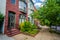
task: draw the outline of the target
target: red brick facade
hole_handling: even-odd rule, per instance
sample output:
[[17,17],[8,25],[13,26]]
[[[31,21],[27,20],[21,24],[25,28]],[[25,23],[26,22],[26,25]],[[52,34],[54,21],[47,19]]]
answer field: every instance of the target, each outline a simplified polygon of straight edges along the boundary
[[[14,5],[13,3],[12,5],[11,0],[5,0],[7,1],[6,4],[6,9],[5,20],[5,29],[4,33],[7,34],[7,30],[8,24],[8,12],[11,11],[15,13],[16,21],[16,27],[20,26],[19,25],[19,15],[23,13],[20,13],[19,8],[19,0],[16,0]],[[26,14],[26,20],[27,18],[27,12]]]

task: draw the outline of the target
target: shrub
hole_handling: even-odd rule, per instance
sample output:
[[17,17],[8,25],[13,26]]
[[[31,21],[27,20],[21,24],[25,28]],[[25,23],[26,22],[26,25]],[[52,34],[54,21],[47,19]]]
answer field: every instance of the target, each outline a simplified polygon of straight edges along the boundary
[[25,32],[29,34],[36,34],[38,32],[37,27],[36,25],[29,23],[31,22],[26,21],[23,23],[21,23],[19,27],[21,32]]
[[3,14],[0,12],[0,25],[2,25],[4,18]]

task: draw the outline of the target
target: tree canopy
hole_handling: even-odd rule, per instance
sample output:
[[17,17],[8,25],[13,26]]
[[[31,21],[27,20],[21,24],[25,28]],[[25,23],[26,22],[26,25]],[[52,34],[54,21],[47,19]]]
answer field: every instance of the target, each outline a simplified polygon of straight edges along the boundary
[[43,25],[48,25],[46,26],[55,25],[60,25],[60,1],[58,0],[59,1],[55,0],[46,0],[48,1],[44,3],[46,4],[38,10],[37,11],[37,12],[32,13],[33,18],[35,18],[39,20],[42,26]]

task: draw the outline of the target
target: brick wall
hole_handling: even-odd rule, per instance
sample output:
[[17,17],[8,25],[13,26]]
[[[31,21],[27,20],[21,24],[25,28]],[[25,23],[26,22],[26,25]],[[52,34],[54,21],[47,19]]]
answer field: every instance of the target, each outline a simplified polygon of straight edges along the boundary
[[8,25],[8,12],[10,11],[14,12],[17,20],[16,21],[16,27],[18,27],[19,17],[20,12],[19,11],[18,0],[16,0],[16,3],[14,4],[11,3],[11,0],[5,0],[7,1],[6,4],[6,9],[5,20],[5,33],[6,33]]
[[[5,20],[4,25],[5,23],[5,32],[4,30],[5,34],[7,33],[8,21],[8,12],[11,11],[15,13],[16,24],[15,24],[18,29],[19,23],[19,15],[22,14],[19,10],[19,0],[16,0],[15,4],[13,4],[12,5],[11,0],[5,0],[7,1],[6,4],[6,9]],[[26,12],[26,20],[28,20],[28,16]]]

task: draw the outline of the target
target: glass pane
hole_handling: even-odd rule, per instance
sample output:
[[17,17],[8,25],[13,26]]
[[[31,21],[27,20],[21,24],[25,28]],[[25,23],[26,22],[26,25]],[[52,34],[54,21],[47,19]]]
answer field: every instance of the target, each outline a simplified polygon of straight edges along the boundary
[[8,23],[8,27],[11,28],[15,27],[15,14],[11,12],[9,12]]
[[23,14],[20,15],[19,24],[25,21],[25,15]]
[[22,24],[24,21],[24,19],[22,19]]
[[23,13],[26,9],[26,5],[23,1],[19,1],[19,7],[20,11],[23,11]]
[[15,0],[11,0],[11,3],[14,4],[15,4]]
[[21,22],[21,14],[19,17],[19,25]]

